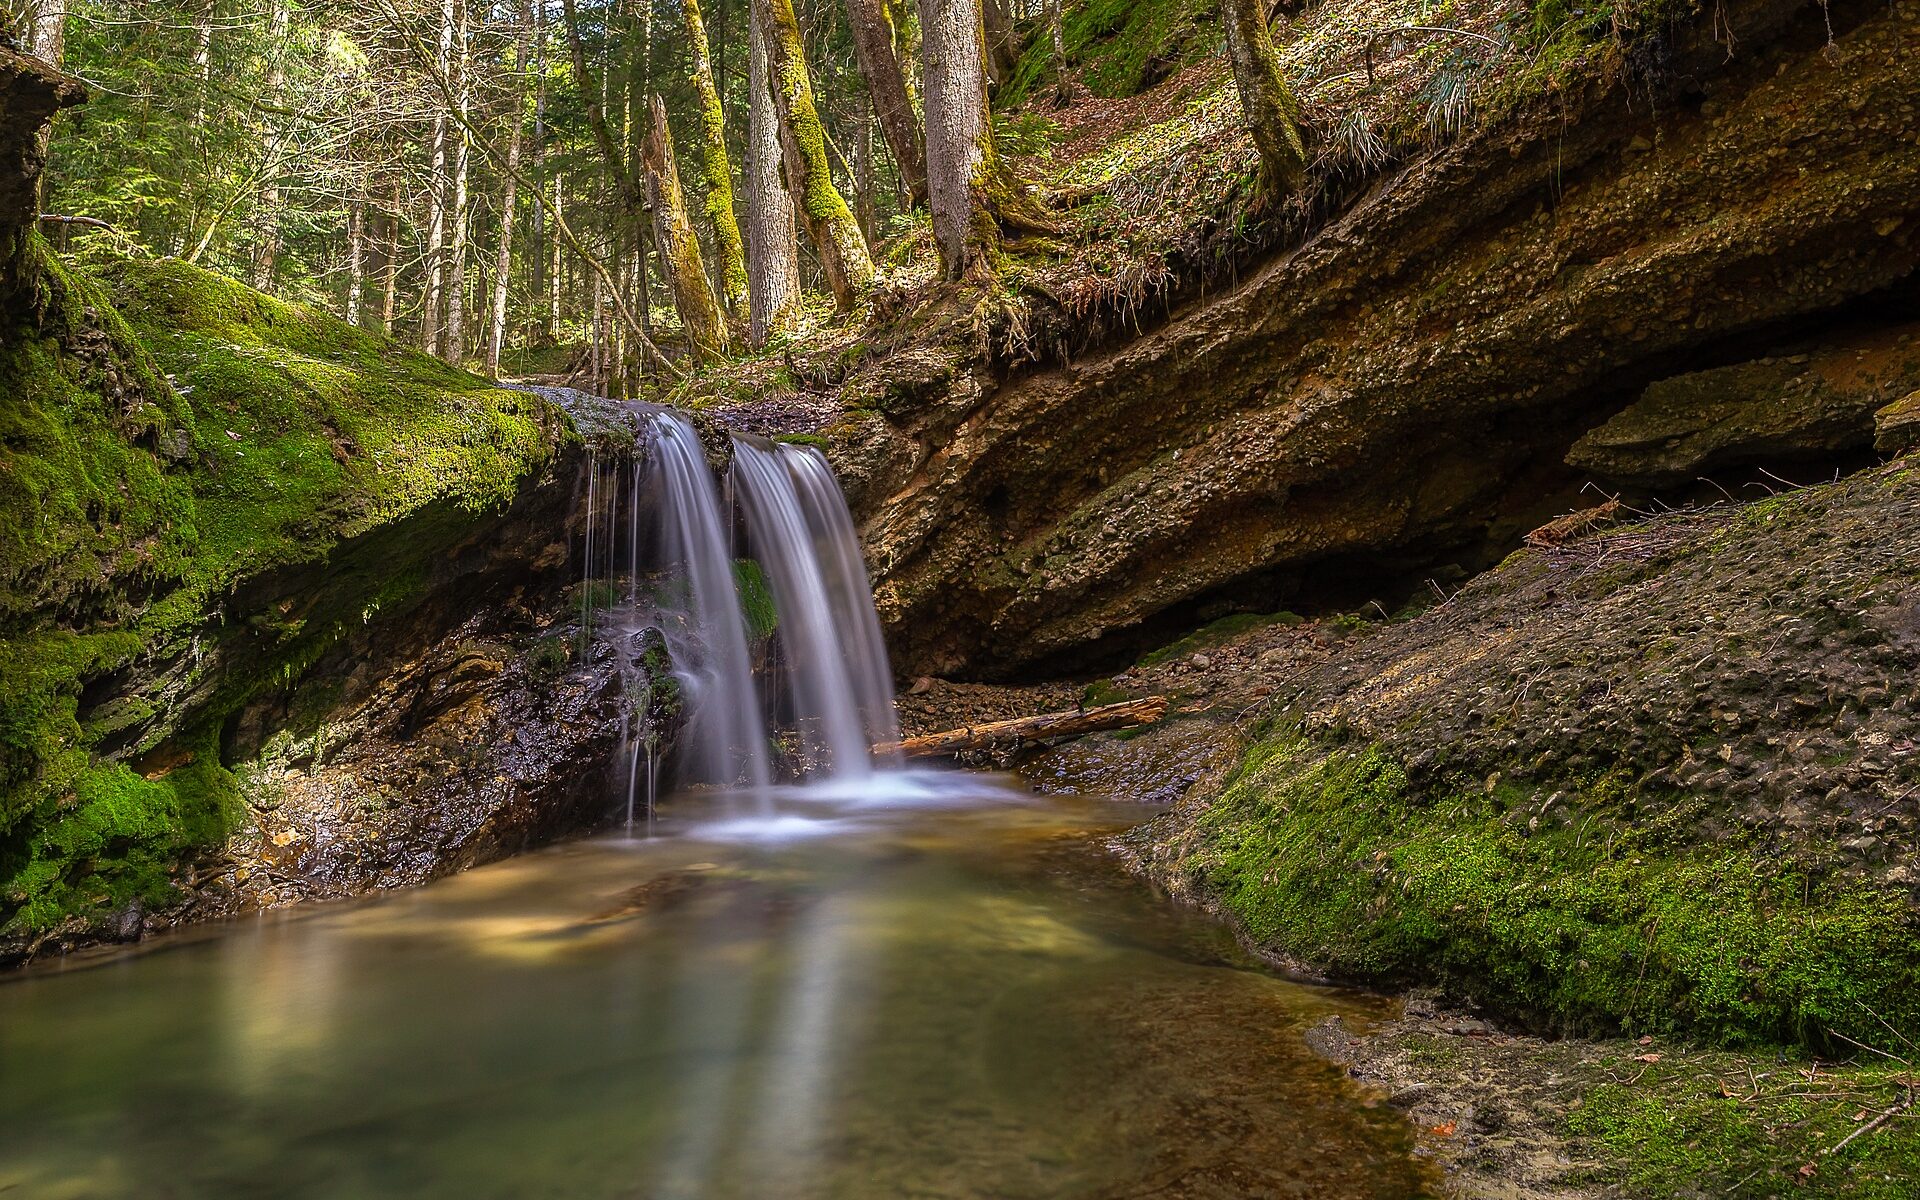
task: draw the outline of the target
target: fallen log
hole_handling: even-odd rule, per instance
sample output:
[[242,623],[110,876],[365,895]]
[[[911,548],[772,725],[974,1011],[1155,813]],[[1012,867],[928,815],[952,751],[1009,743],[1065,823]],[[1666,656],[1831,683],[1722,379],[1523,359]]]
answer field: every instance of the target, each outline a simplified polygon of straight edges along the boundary
[[1150,724],[1162,719],[1170,705],[1166,696],[1155,696],[1084,710],[1073,710],[981,724],[874,746],[875,755],[899,754],[907,758],[954,754],[962,751],[1009,747],[1022,743]]

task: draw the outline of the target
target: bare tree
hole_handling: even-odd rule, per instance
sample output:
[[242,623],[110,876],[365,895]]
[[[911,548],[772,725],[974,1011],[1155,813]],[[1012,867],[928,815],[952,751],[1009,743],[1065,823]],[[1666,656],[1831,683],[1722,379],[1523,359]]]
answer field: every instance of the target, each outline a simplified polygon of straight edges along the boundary
[[1300,126],[1300,107],[1282,72],[1268,25],[1265,0],[1223,0],[1229,55],[1242,108],[1259,150],[1268,185],[1282,196],[1296,191],[1305,180],[1306,152]]
[[749,18],[749,135],[745,158],[747,198],[747,245],[749,265],[749,341],[756,347],[764,344],[770,334],[791,325],[801,290],[794,209],[780,178],[781,149],[778,117],[774,108],[762,27],[756,10]]
[[798,21],[791,0],[753,0],[753,9],[764,30],[771,88],[779,121],[787,183],[795,199],[799,217],[816,249],[829,287],[842,311],[851,309],[872,281],[875,270],[866,242],[849,207],[831,179],[826,134],[817,111]]
[[725,353],[727,346],[727,325],[705,274],[696,235],[688,215],[676,165],[664,102],[658,95],[651,98],[651,129],[643,149],[643,164],[654,220],[654,237],[663,269],[694,358],[709,361]]
[[927,180],[924,137],[898,49],[901,39],[895,23],[895,10],[884,0],[845,0],[856,58],[865,81],[883,134],[913,206],[927,201]]

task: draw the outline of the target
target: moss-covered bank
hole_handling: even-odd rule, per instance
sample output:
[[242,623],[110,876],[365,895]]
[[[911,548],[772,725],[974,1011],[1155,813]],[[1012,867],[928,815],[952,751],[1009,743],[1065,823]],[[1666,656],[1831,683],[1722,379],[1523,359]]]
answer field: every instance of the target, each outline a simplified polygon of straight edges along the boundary
[[1602,528],[1570,542],[1531,547],[1419,615],[1342,630],[1266,626],[1200,656],[1178,645],[1111,681],[1117,691],[1187,693],[1196,679],[1249,670],[1269,699],[1230,780],[1197,792],[1138,842],[1156,875],[1232,914],[1261,945],[1345,978],[1429,984],[1552,1032],[1678,1033],[1722,1044],[1789,1044],[1828,1052],[1920,1034],[1920,608],[1920,471],[1898,462],[1831,484]]
[[[17,321],[0,342],[0,716],[0,938],[19,942],[165,902],[195,852],[218,844],[240,819],[233,780],[219,761],[221,721],[251,697],[293,682],[347,631],[418,600],[438,558],[551,464],[572,427],[545,402],[493,386],[307,308],[282,303],[173,260],[108,260],[91,272],[64,267],[35,239],[38,319]],[[386,544],[380,560],[343,573],[307,570],[369,538]],[[404,523],[407,537],[377,537]]]
[[1884,1022],[1920,1030],[1920,938],[1907,895],[1810,862],[1773,857],[1747,836],[1701,837],[1709,797],[1667,797],[1648,805],[1635,785],[1610,775],[1537,801],[1534,790],[1499,783],[1416,788],[1393,756],[1376,745],[1323,746],[1286,728],[1257,739],[1232,784],[1198,820],[1199,845],[1184,867],[1258,942],[1342,976],[1409,984],[1427,982],[1558,1031],[1691,1032],[1730,1042],[1772,1041],[1832,1046],[1838,1037],[1884,1041]]

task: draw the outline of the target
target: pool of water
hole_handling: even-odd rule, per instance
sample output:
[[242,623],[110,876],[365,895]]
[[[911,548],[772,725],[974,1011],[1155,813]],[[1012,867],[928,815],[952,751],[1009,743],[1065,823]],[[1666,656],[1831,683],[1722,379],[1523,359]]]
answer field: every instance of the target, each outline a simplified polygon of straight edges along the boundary
[[912,776],[854,793],[785,793],[770,816],[736,798],[672,802],[650,837],[603,837],[561,845],[408,892],[264,916],[91,964],[31,971],[0,984],[0,1198],[598,1198],[1217,1197],[1409,1198],[1430,1194],[1398,1116],[1367,1104],[1301,1041],[1303,1029],[1333,1013],[1365,1021],[1379,1002],[1266,974],[1215,924],[1157,899],[1098,851],[1098,838],[1143,817],[1141,807],[1079,798],[1037,799],[980,776]]

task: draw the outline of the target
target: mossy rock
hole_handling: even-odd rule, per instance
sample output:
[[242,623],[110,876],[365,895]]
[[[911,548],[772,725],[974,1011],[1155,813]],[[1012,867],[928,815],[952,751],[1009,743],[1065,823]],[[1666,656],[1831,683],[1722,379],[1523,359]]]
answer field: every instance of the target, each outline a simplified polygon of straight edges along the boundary
[[[37,242],[45,318],[0,340],[0,562],[0,936],[29,937],[97,918],[135,899],[156,905],[183,860],[221,843],[241,817],[230,776],[220,764],[217,734],[223,716],[263,690],[288,687],[348,629],[418,601],[439,558],[538,478],[575,434],[564,416],[544,401],[487,382],[301,305],[284,303],[175,260],[111,260],[96,276],[64,268]],[[142,778],[126,761],[194,728],[192,763]]]

